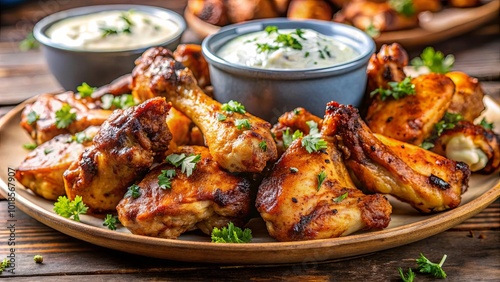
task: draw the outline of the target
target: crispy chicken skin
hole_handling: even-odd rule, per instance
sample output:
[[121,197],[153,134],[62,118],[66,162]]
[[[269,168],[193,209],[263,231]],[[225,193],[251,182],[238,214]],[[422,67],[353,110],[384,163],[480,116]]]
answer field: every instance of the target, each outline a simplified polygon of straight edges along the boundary
[[23,161],[17,169],[15,177],[22,185],[31,190],[36,194],[48,200],[57,200],[58,197],[65,195],[63,174],[70,164],[78,159],[84,148],[90,146],[92,138],[96,133],[99,127],[91,126],[81,133],[86,136],[81,143],[74,141],[74,135],[66,134],[59,135],[35,148]]
[[[26,106],[21,115],[21,127],[27,131],[37,144],[41,144],[49,140],[58,135],[67,133],[71,135],[84,130],[90,126],[100,126],[110,115],[112,111],[94,109],[96,110],[89,109],[87,105],[81,100],[77,99],[76,95],[72,92],[65,92],[57,95],[47,94],[43,94],[38,97],[34,103]],[[68,104],[76,114],[76,120],[74,121],[65,128],[56,128],[56,112],[62,108],[64,104]],[[30,123],[28,117],[31,112],[35,112],[39,117],[35,122]]]
[[165,151],[172,137],[165,121],[168,112],[171,106],[162,98],[154,98],[126,110],[115,110],[108,120],[103,124],[93,140],[93,145],[85,149],[78,160],[72,163],[64,175],[65,190],[69,199],[73,199],[78,195],[82,197],[85,204],[94,212],[112,211],[123,197],[128,187],[149,170],[153,163],[155,153]]
[[399,82],[405,79],[406,76],[403,68],[408,65],[408,54],[399,43],[394,43],[389,45],[382,45],[378,53],[373,54],[370,58],[367,68],[368,85],[367,88],[368,93],[380,87],[385,89],[388,88],[388,82],[394,81]]
[[384,101],[380,98],[380,95],[376,95],[369,106],[365,120],[370,129],[374,132],[408,143],[419,145],[431,134],[435,124],[441,120],[450,106],[455,89],[455,86],[452,80],[443,74],[429,73],[412,79],[411,81],[415,86],[415,94],[398,99],[389,98]]
[[332,134],[338,134],[339,147],[343,153],[345,164],[350,171],[355,181],[368,191],[381,193],[390,194],[403,201],[408,203],[421,212],[426,213],[442,211],[456,207],[460,204],[461,194],[467,190],[470,170],[465,163],[453,161],[434,153],[421,148],[380,135],[375,136],[360,118],[356,109],[350,106],[340,105],[335,102],[330,102],[327,106],[327,113],[323,122],[323,131],[327,130]]
[[453,96],[452,101],[448,109],[448,112],[461,114],[464,120],[472,122],[478,117],[485,108],[483,101],[484,93],[477,78],[473,78],[463,72],[455,71],[444,74],[451,79],[455,85],[455,92]]
[[[221,169],[211,156],[207,148],[200,146],[186,146],[180,148],[177,154],[201,154],[201,159],[189,177],[178,168],[166,163],[162,163],[151,170],[138,185],[140,189],[140,196],[136,198],[129,196],[122,199],[117,207],[118,214],[120,222],[134,234],[166,238],[176,238],[184,232],[200,228],[205,234],[210,234],[214,227],[221,228],[231,222],[241,226],[249,213],[251,204],[250,182],[245,178],[231,174]],[[177,174],[171,179],[171,188],[163,189],[159,187],[158,178],[162,170],[175,169]]]
[[[271,125],[265,121],[248,113],[243,114],[237,113],[230,114],[221,110],[222,105],[205,94],[196,83],[191,71],[174,60],[170,51],[160,47],[148,49],[136,62],[136,66],[133,71],[133,95],[141,100],[157,96],[163,96],[177,109],[186,115],[198,126],[204,137],[211,154],[218,164],[230,172],[261,172],[265,167],[268,161],[273,161],[277,159],[277,151],[275,142],[270,131]],[[247,119],[251,128],[238,128],[235,124],[237,119]],[[217,117],[219,113],[226,115],[226,120],[220,122]],[[261,149],[263,143],[267,149]]]
[[178,62],[182,63],[186,67],[190,69],[197,81],[197,83],[200,88],[204,88],[211,85],[208,63],[207,62],[202,54],[201,45],[197,44],[180,44],[173,53],[174,59]]
[[432,151],[451,159],[458,161],[462,161],[468,164],[472,171],[487,174],[495,172],[500,166],[500,137],[492,131],[484,129],[482,126],[465,121],[460,121],[454,128],[444,130],[435,142]]
[[453,7],[457,7],[461,8],[472,7],[480,5],[481,1],[479,0],[447,0],[448,4]]
[[[392,208],[388,200],[380,194],[365,195],[355,187],[342,161],[340,153],[336,148],[331,137],[327,137],[328,148],[317,152],[308,153],[301,143],[301,138],[295,140],[275,164],[270,173],[262,182],[259,188],[256,200],[256,206],[266,224],[267,229],[270,235],[279,241],[293,241],[332,238],[347,235],[362,229],[374,229],[385,228],[389,224]],[[323,171],[327,176],[318,188],[318,175]]]
[[227,12],[227,8],[225,5],[225,0],[202,0],[204,1],[196,0],[188,0],[187,4],[187,8],[195,15],[204,21],[211,24],[221,26],[225,25],[229,23]]
[[312,19],[325,20],[327,21],[332,20],[334,11],[329,3],[325,1],[321,0],[292,0],[289,4],[287,13],[287,17],[291,19]]

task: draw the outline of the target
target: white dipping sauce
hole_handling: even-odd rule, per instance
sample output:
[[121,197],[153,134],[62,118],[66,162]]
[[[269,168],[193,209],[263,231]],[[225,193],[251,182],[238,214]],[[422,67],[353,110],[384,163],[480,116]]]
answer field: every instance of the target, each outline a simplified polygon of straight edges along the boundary
[[348,61],[359,55],[353,48],[341,42],[330,36],[327,36],[310,29],[287,29],[279,30],[273,26],[268,26],[265,31],[251,33],[240,36],[228,42],[218,51],[217,55],[223,59],[233,63],[253,67],[267,69],[308,69],[334,66]]
[[68,18],[55,23],[45,33],[55,42],[78,50],[109,51],[124,50],[156,45],[166,41],[173,37],[179,31],[180,27],[176,23],[170,20],[157,17],[150,14],[138,11],[131,10],[129,11],[107,11]]

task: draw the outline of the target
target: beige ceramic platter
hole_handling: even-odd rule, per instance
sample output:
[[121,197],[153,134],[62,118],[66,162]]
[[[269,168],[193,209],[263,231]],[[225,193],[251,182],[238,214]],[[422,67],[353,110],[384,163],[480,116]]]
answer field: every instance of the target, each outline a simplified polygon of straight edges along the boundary
[[[257,218],[250,221],[249,226],[253,231],[254,240],[247,244],[221,244],[211,243],[208,236],[197,233],[183,235],[177,240],[153,238],[131,234],[123,227],[114,232],[102,226],[102,219],[88,215],[81,216],[82,223],[60,217],[52,211],[53,203],[34,195],[9,176],[28,153],[21,144],[30,143],[31,139],[19,126],[20,114],[24,106],[23,104],[14,109],[0,120],[0,192],[5,197],[10,193],[15,193],[15,206],[42,223],[70,236],[104,247],[146,256],[182,261],[236,264],[257,264],[298,263],[343,258],[366,254],[411,243],[439,233],[454,226],[478,213],[500,196],[500,177],[498,172],[489,176],[481,175],[473,175],[470,182],[470,188],[464,195],[460,206],[452,210],[433,215],[421,215],[407,205],[392,199],[393,209],[392,219],[388,228],[380,231],[361,232],[340,238],[294,242],[277,242],[269,237],[262,221]],[[487,110],[485,114],[488,120],[495,122],[496,128],[500,128],[500,106],[486,96]]]
[[[384,32],[374,39],[377,45],[388,44],[397,42],[408,48],[414,46],[422,46],[441,41],[470,31],[490,21],[498,16],[500,5],[500,0],[487,1],[481,6],[469,8],[454,8],[444,7],[441,11],[434,13],[422,13],[419,18],[419,26],[411,29]],[[194,31],[197,35],[203,38],[218,31],[220,27],[205,22],[197,17],[189,9],[185,9],[184,16],[190,29]]]

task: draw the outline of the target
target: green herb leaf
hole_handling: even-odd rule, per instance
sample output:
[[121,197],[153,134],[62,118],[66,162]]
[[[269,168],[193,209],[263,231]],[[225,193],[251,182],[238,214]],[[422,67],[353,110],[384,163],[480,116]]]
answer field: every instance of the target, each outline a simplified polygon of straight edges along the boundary
[[318,183],[317,188],[318,192],[320,190],[321,186],[326,178],[326,174],[324,170],[322,170],[317,176]]
[[297,130],[292,134],[290,134],[290,131],[288,127],[283,133],[283,145],[285,149],[289,147],[293,141],[303,136],[303,134],[301,131]]
[[111,35],[115,35],[118,34],[118,30],[116,28],[110,27],[100,27],[101,33],[101,37],[104,38]]
[[160,175],[158,177],[158,183],[160,188],[165,190],[166,188],[171,189],[171,180],[176,174],[175,170],[174,169],[170,169],[168,170],[162,170]]
[[348,192],[345,192],[345,193],[333,199],[334,202],[339,203],[343,201],[348,195]]
[[30,123],[30,125],[34,123],[38,120],[39,120],[40,116],[39,114],[38,114],[34,111],[30,111],[27,116],[27,121],[29,125]]
[[19,49],[24,52],[30,50],[39,48],[40,44],[39,43],[34,37],[34,36],[32,32],[26,35],[25,39],[22,40],[19,44]]
[[442,267],[448,255],[444,255],[439,264],[435,263],[434,263],[429,260],[421,253],[420,252],[420,257],[416,259],[416,261],[418,266],[418,270],[422,273],[426,273],[430,274],[436,278],[440,278],[443,279],[447,277],[447,276]]
[[413,269],[409,268],[407,274],[405,275],[402,268],[398,268],[398,269],[400,276],[403,281],[404,282],[413,282],[415,278],[415,273],[411,270]]
[[309,135],[310,134],[318,134],[319,132],[318,124],[315,121],[311,120],[310,121],[306,121],[306,123],[310,129]]
[[92,139],[92,138],[86,135],[85,132],[79,132],[74,135],[72,135],[70,140],[69,141],[69,142],[73,142],[73,141],[78,143],[81,144],[86,143],[84,142],[91,141]]
[[136,184],[132,184],[128,189],[124,197],[131,197],[135,199],[141,196],[140,186],[139,186]]
[[266,25],[265,30],[268,34],[270,34],[274,32],[278,33],[276,32],[278,32],[278,27],[276,26],[267,26]]
[[493,130],[494,126],[493,122],[487,122],[487,120],[483,117],[479,125],[483,127],[484,129],[489,130]]
[[315,133],[317,134],[310,134],[302,138],[302,145],[307,151],[309,153],[318,151],[322,149],[326,149],[327,145],[326,141],[322,139],[320,133]]
[[380,30],[371,22],[365,30],[365,33],[369,35],[370,37],[375,38],[379,36],[380,36]]
[[44,149],[44,154],[46,155],[52,152],[53,152],[54,149],[49,147]]
[[33,143],[25,143],[27,144],[23,144],[23,148],[27,149],[28,150],[34,150],[37,146],[37,144]]
[[267,151],[267,145],[266,141],[262,141],[259,143],[259,147],[265,152]]
[[389,0],[388,2],[391,7],[398,13],[404,16],[409,17],[413,16],[416,12],[414,5],[412,0]]
[[219,243],[246,243],[250,242],[252,238],[252,234],[251,229],[245,228],[243,231],[241,228],[237,227],[231,222],[229,222],[227,227],[220,228],[214,227],[211,233],[211,238],[212,242]]
[[134,99],[134,97],[130,94],[124,94],[119,96],[115,96],[111,94],[106,94],[101,97],[101,99],[102,105],[100,106],[104,109],[126,109],[130,107],[134,106],[137,104]]
[[217,120],[220,122],[225,121],[227,118],[224,114],[218,113],[217,114]]
[[434,143],[428,140],[424,140],[424,142],[419,146],[422,148],[428,150],[429,150],[435,147]]
[[55,112],[56,127],[59,128],[66,128],[77,118],[76,113],[72,112],[72,108],[69,104],[65,103],[61,108]]
[[245,129],[250,129],[251,127],[251,125],[248,119],[236,119],[235,122],[236,127],[240,130]]
[[11,265],[11,263],[9,259],[6,258],[2,260],[0,264],[0,274],[3,273],[3,272],[5,269],[10,267]]
[[231,114],[234,112],[240,113],[241,114],[245,114],[246,112],[245,107],[240,103],[236,101],[232,100],[231,100],[227,103],[225,103],[221,105],[221,109],[226,112],[230,114]]
[[107,214],[103,222],[103,226],[107,226],[109,230],[116,230],[116,224],[119,223],[117,216],[113,216],[112,214]]
[[384,101],[389,97],[397,100],[404,97],[408,95],[415,95],[415,85],[411,83],[411,77],[406,77],[403,81],[399,82],[389,82],[388,84],[390,88],[388,89],[378,88],[370,93],[371,98],[377,94],[380,94],[381,100]]
[[445,58],[443,53],[439,51],[435,51],[433,47],[426,47],[423,51],[420,57],[415,58],[411,61],[411,65],[417,67],[425,66],[429,68],[432,72],[437,73],[446,73],[450,71],[455,61],[454,55],[447,55]]
[[91,97],[91,96],[97,88],[96,87],[92,87],[88,84],[85,82],[84,82],[79,86],[77,86],[77,90],[80,95],[82,98]]
[[452,129],[457,125],[459,121],[463,120],[463,116],[460,114],[446,112],[442,120],[437,123],[434,128],[435,132],[435,134],[439,137],[442,133],[443,131],[448,129]]
[[291,35],[293,34],[279,34],[276,39],[276,42],[281,44],[286,47],[291,47],[292,49],[301,50],[302,50],[302,46],[296,38]]
[[182,166],[181,167],[181,172],[186,174],[188,178],[191,174],[192,176],[193,171],[196,167],[196,165],[201,159],[201,154],[186,156],[185,154],[170,154],[170,155],[166,157],[166,160],[176,167]]
[[88,207],[82,202],[82,197],[77,195],[74,200],[70,201],[66,196],[59,196],[57,202],[54,203],[54,212],[59,215],[66,218],[71,218],[76,221],[80,221],[79,215],[87,213]]

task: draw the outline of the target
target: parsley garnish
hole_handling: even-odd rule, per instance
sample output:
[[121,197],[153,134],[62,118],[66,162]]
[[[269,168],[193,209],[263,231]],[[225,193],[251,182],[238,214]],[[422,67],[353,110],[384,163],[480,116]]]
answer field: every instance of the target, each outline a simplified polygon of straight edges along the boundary
[[176,171],[174,169],[171,169],[167,170],[162,170],[161,173],[158,177],[158,183],[160,188],[165,190],[166,188],[171,189],[171,182],[172,178],[176,175]]
[[29,125],[30,123],[30,125],[36,122],[40,117],[41,116],[34,111],[30,111],[27,116],[27,121]]
[[406,96],[415,94],[415,85],[411,83],[411,77],[406,77],[403,81],[399,82],[388,82],[390,89],[384,89],[380,87],[370,93],[371,98],[377,94],[380,94],[381,101],[385,101],[389,96],[397,100]]
[[327,142],[322,139],[320,133],[315,133],[317,134],[312,134],[305,136],[302,140],[302,145],[307,151],[309,153],[321,150],[322,149],[326,149],[327,147]]
[[484,129],[488,130],[492,130],[494,128],[494,124],[489,122],[487,122],[487,121],[483,116],[483,119],[481,121],[479,125],[483,127]]
[[132,184],[128,189],[124,197],[131,197],[135,199],[141,196],[140,186],[136,185],[137,184]]
[[111,109],[112,107],[120,109],[126,109],[128,108],[136,105],[134,98],[131,94],[124,94],[119,96],[115,96],[111,94],[106,94],[101,97],[102,104],[102,108],[105,109]]
[[446,112],[444,116],[439,122],[435,124],[431,136],[424,140],[424,141],[421,145],[421,147],[428,150],[433,148],[434,146],[434,142],[443,132],[444,131],[448,129],[453,129],[459,121],[463,120],[463,116],[460,114]]
[[102,33],[101,35],[103,38],[109,36],[109,35],[113,35],[121,33],[131,34],[131,27],[135,25],[133,21],[131,20],[130,15],[132,14],[132,10],[123,13],[118,17],[125,22],[125,26],[120,30],[117,29],[112,27],[101,27],[100,29]]
[[40,46],[38,41],[34,38],[34,36],[32,32],[31,32],[26,35],[26,36],[19,44],[19,49],[22,51],[27,51],[32,49],[36,49]]
[[297,29],[293,32],[284,34],[279,32],[277,26],[266,26],[265,31],[270,34],[274,32],[278,34],[274,42],[278,45],[273,45],[266,43],[261,44],[257,43],[257,51],[260,53],[264,52],[268,52],[277,50],[282,47],[289,47],[293,49],[300,50],[303,48],[298,39],[293,36],[294,34],[300,38],[306,40],[302,35],[305,33],[301,29]]
[[110,35],[118,34],[118,30],[116,28],[108,27],[101,27],[100,29],[102,33],[101,36],[103,38],[104,38]]
[[439,264],[435,263],[433,263],[429,260],[421,253],[420,252],[420,257],[416,259],[417,264],[418,266],[418,270],[422,273],[428,273],[435,277],[435,278],[439,278],[443,279],[447,277],[447,276],[442,267],[447,257],[446,253],[441,260]]
[[184,154],[170,154],[170,155],[166,157],[166,162],[167,161],[176,167],[182,166],[181,167],[181,172],[186,174],[189,177],[193,172],[193,171],[196,167],[197,161],[198,163],[201,159],[201,155],[200,154],[187,156],[183,153]]
[[55,112],[56,127],[59,128],[65,128],[69,126],[77,118],[76,113],[72,112],[71,113],[72,108],[69,104],[65,103],[61,108]]
[[67,142],[67,143],[76,142],[80,144],[83,144],[84,142],[91,141],[92,139],[92,138],[86,135],[85,132],[79,132],[74,135],[72,135],[70,139]]
[[365,33],[369,35],[370,37],[374,38],[379,36],[380,34],[380,30],[371,22],[365,30]]
[[409,17],[414,15],[416,11],[412,0],[389,0],[388,2],[391,7],[398,13],[403,15],[404,16]]
[[57,202],[55,202],[53,210],[59,215],[66,218],[72,218],[76,221],[80,221],[79,215],[87,212],[88,208],[83,202],[81,196],[76,196],[74,200],[70,201],[66,196],[59,196]]
[[28,150],[34,150],[37,146],[37,144],[33,143],[25,143],[27,144],[23,144],[23,148],[27,149]]
[[46,155],[52,152],[53,152],[53,148],[47,147],[49,148],[45,148],[44,150],[44,154]]
[[217,114],[217,120],[221,122],[221,121],[225,121],[227,118],[224,114],[218,113]]
[[0,274],[3,273],[3,272],[5,269],[10,267],[11,263],[9,259],[5,258],[0,264]]
[[84,82],[79,86],[77,86],[77,90],[82,98],[90,97],[97,88],[96,87],[92,87],[88,84],[85,82]]
[[252,238],[252,234],[251,229],[245,228],[243,231],[241,228],[237,227],[231,222],[229,222],[227,227],[222,227],[221,229],[214,227],[211,233],[211,238],[212,242],[217,243],[246,243],[250,242]]
[[295,37],[292,36],[292,33],[288,34],[279,34],[275,41],[278,43],[280,43],[285,47],[291,47],[292,49],[301,50],[302,50],[302,46]]
[[240,130],[245,129],[250,129],[251,127],[251,125],[248,119],[236,119],[235,122],[236,127]]
[[400,267],[398,270],[402,280],[404,281],[402,282],[413,282],[415,278],[415,274],[410,267],[408,270],[408,273],[405,275],[402,268]]
[[348,195],[348,192],[345,192],[345,193],[333,199],[334,202],[339,203],[343,201]]
[[454,55],[447,55],[445,58],[443,53],[439,51],[435,51],[433,47],[426,47],[423,51],[420,57],[415,58],[411,61],[411,65],[417,67],[425,66],[429,68],[432,72],[437,73],[445,73],[449,72],[453,65],[455,61]]
[[236,101],[232,100],[231,100],[227,103],[225,103],[221,105],[221,109],[226,112],[230,114],[231,114],[234,112],[240,113],[241,114],[245,114],[246,112],[245,107],[240,103]]
[[267,145],[266,141],[262,141],[259,143],[259,147],[265,152],[267,151]]
[[270,33],[274,32],[278,33],[278,27],[276,26],[267,26],[266,25],[265,30],[268,34],[272,34]]
[[103,226],[107,226],[109,230],[116,230],[116,224],[119,223],[117,216],[113,216],[112,214],[107,214],[103,222]]
[[317,188],[318,192],[320,189],[322,184],[326,178],[326,174],[324,170],[322,170],[317,176],[318,183]]
[[283,133],[283,145],[285,149],[289,147],[293,141],[297,139],[297,138],[301,138],[303,135],[303,133],[301,131],[297,130],[293,133],[293,135],[290,134],[290,130],[288,127]]
[[278,46],[274,46],[267,43],[256,43],[257,45],[257,50],[259,53],[266,52],[274,51],[279,49],[279,47]]
[[315,121],[311,120],[310,121],[306,121],[306,123],[310,129],[309,135],[310,134],[318,134],[319,132],[318,125]]

